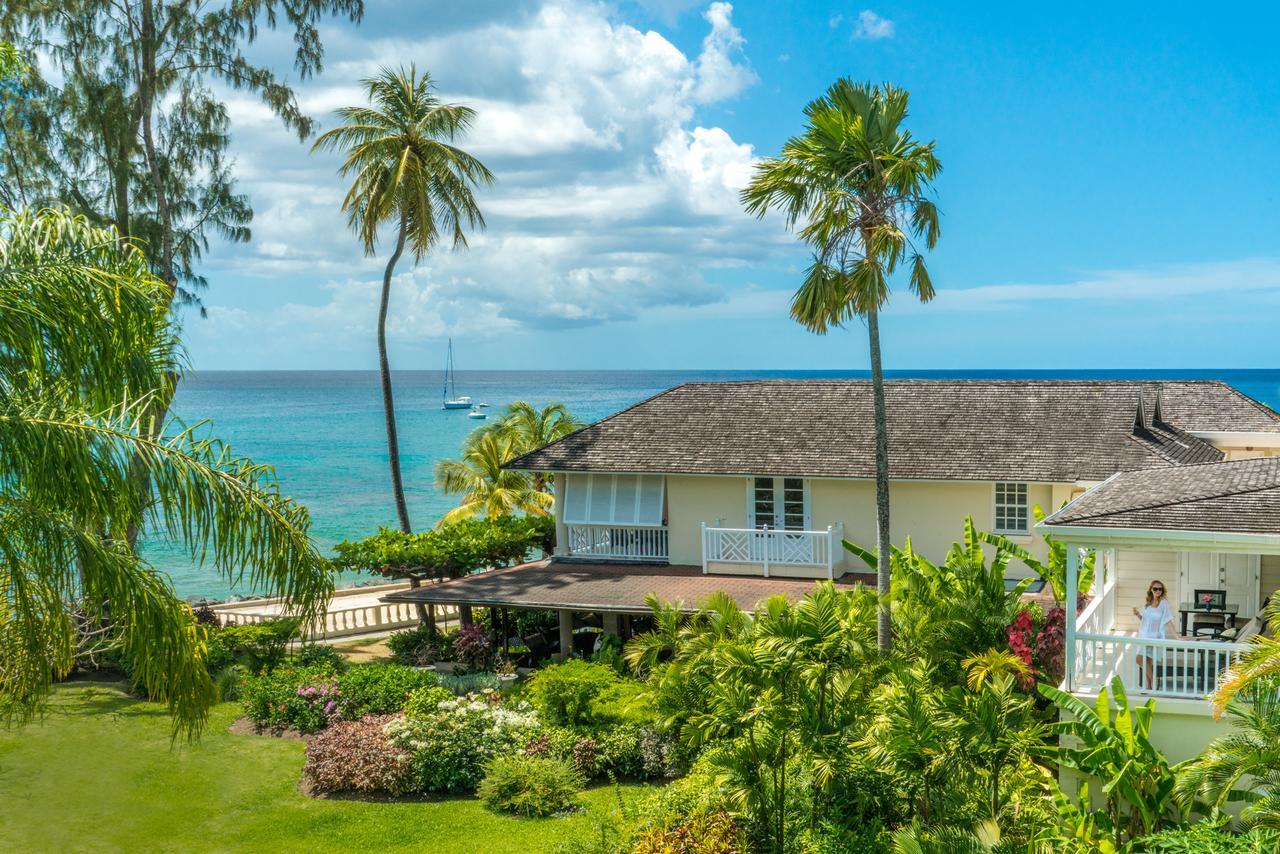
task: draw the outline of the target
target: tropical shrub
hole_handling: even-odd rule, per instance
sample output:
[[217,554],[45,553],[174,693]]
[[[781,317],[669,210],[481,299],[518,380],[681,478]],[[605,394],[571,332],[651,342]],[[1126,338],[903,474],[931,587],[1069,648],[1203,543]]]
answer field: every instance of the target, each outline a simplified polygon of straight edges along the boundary
[[590,720],[598,724],[616,724],[653,725],[659,720],[652,695],[645,685],[633,679],[624,678],[604,688],[590,701],[588,713]]
[[298,651],[295,657],[296,666],[307,668],[312,667],[329,667],[335,672],[341,672],[349,668],[349,662],[334,648],[328,644],[309,643],[303,645]]
[[1131,850],[1144,852],[1144,854],[1272,854],[1280,849],[1280,836],[1273,830],[1255,829],[1247,833],[1238,835],[1209,823],[1202,823],[1183,828],[1171,829],[1134,839]]
[[529,681],[528,691],[531,702],[548,722],[568,726],[590,723],[592,702],[604,691],[618,683],[620,677],[611,666],[578,660],[570,660],[563,663],[548,666],[536,672]]
[[392,720],[392,716],[368,716],[355,721],[338,721],[308,740],[303,776],[304,782],[313,793],[351,792],[364,794],[383,793],[398,795],[411,791],[412,776],[408,757],[392,744],[385,732],[386,724]]
[[277,729],[292,728],[304,733],[316,732],[340,715],[340,702],[337,678],[328,667],[304,668],[283,666],[246,677],[241,684],[241,701],[247,716],[260,728]]
[[453,648],[458,662],[469,672],[484,672],[494,669],[494,651],[488,635],[482,626],[474,624],[470,626],[463,626],[453,637]]
[[436,631],[431,631],[429,625],[423,624],[414,628],[393,633],[387,638],[387,644],[392,654],[392,659],[395,663],[412,666],[423,666],[432,664],[439,660],[449,660],[452,656],[452,634],[446,635]]
[[640,763],[644,776],[655,778],[672,778],[687,771],[689,762],[688,751],[682,749],[678,742],[668,734],[652,726],[643,726],[638,731],[638,747],[640,754]]
[[640,833],[630,849],[632,854],[672,854],[677,851],[689,854],[737,854],[751,850],[741,827],[726,810],[719,810],[714,812],[691,815],[686,821],[671,827],[652,828]]
[[545,817],[571,808],[574,804],[574,797],[583,789],[585,782],[583,775],[569,763],[556,759],[526,756],[497,757],[486,764],[484,777],[477,789],[477,795],[490,810],[528,817]]
[[281,618],[248,625],[233,625],[210,631],[208,642],[208,666],[211,671],[219,670],[231,663],[241,663],[252,672],[256,673],[276,667],[285,660],[289,641],[298,633],[299,621],[294,618]]
[[[1077,698],[1050,685],[1041,683],[1038,690],[1072,718],[1052,724],[1054,732],[1075,737],[1076,745],[1062,744],[1054,752],[1059,764],[1101,781],[1105,807],[1099,821],[1103,829],[1111,833],[1117,848],[1129,839],[1159,831],[1167,823],[1180,820],[1181,812],[1174,796],[1176,778],[1166,759],[1150,742],[1149,735],[1155,704],[1154,698],[1139,707],[1130,706],[1121,678],[1112,680],[1110,697],[1106,689],[1100,690],[1096,705],[1092,707]],[[1116,700],[1117,712],[1113,720],[1110,707],[1111,695]]]
[[456,695],[448,689],[438,685],[429,687],[419,688],[411,692],[404,706],[404,713],[406,717],[421,718],[429,716],[435,713],[442,702],[453,699]]
[[229,702],[241,700],[241,687],[244,679],[248,674],[244,668],[238,665],[230,665],[214,674],[214,684],[219,702]]
[[622,639],[617,634],[607,633],[601,635],[596,650],[592,656],[592,661],[612,668],[620,675],[626,676],[628,670],[624,657],[624,645]]
[[1226,710],[1233,727],[1231,732],[1214,740],[1200,755],[1177,766],[1178,779],[1176,794],[1184,809],[1218,813],[1233,803],[1245,803],[1240,817],[1245,826],[1280,830],[1280,677],[1272,676],[1256,680],[1241,698],[1229,701]]
[[482,778],[485,765],[495,757],[515,754],[527,743],[539,725],[536,714],[525,703],[509,709],[473,696],[463,698],[454,698],[440,703],[435,713],[426,717],[402,718],[391,721],[387,726],[387,733],[393,745],[409,754],[415,790],[442,792],[464,792],[473,790]]
[[473,694],[490,694],[498,692],[501,686],[501,682],[495,672],[479,672],[477,673],[449,674],[438,674],[439,684],[459,698]]
[[337,677],[337,685],[341,700],[341,712],[344,717],[353,720],[373,714],[389,714],[402,710],[410,694],[417,689],[436,686],[438,682],[434,673],[396,664],[368,663],[354,665]]

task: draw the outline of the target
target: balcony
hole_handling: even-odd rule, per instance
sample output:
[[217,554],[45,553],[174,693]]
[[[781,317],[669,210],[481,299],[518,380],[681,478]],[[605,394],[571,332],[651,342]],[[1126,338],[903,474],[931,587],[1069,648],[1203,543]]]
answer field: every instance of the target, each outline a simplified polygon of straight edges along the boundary
[[704,524],[702,528],[703,573],[726,573],[774,575],[795,577],[834,578],[843,560],[842,546],[843,525],[830,526],[824,530],[794,530],[710,527]]
[[567,535],[567,551],[570,556],[653,562],[666,562],[669,558],[668,533],[666,526],[626,526],[620,525],[567,523],[565,527]]

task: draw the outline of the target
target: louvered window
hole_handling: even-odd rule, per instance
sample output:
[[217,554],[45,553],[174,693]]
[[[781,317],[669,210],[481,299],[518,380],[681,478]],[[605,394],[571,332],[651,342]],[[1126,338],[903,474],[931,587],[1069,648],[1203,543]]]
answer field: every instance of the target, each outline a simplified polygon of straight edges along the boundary
[[643,527],[657,527],[663,525],[664,495],[664,477],[657,475],[568,474],[565,479],[564,522],[572,524],[607,524]]

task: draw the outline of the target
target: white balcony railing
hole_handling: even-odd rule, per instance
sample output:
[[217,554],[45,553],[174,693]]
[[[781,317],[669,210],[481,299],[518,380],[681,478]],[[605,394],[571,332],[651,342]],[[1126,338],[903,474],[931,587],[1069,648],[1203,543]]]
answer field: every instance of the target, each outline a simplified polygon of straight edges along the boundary
[[704,573],[708,572],[708,563],[762,566],[763,575],[768,578],[772,566],[825,568],[827,578],[833,578],[835,566],[842,559],[841,542],[843,535],[843,525],[831,526],[824,530],[740,529],[706,526],[705,522],[702,527]]
[[1114,676],[1120,676],[1127,692],[1181,698],[1203,698],[1215,689],[1223,671],[1231,666],[1248,645],[1208,641],[1140,639],[1132,636],[1096,634],[1077,634],[1070,685],[1072,690],[1092,692],[1109,685]]
[[600,524],[578,524],[568,523],[566,527],[568,553],[573,556],[592,557],[626,560],[655,560],[666,561],[669,557],[668,532],[666,527],[623,526]]

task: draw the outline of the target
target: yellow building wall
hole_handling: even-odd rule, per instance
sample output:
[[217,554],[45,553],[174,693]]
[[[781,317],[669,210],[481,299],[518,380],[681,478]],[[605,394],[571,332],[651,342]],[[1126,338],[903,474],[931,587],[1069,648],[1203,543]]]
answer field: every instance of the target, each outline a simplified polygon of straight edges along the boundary
[[667,513],[671,564],[702,564],[701,524],[715,525],[718,519],[723,527],[742,528],[746,526],[747,498],[747,478],[706,476],[667,476]]
[[[953,542],[962,537],[964,516],[971,515],[979,529],[991,530],[994,513],[994,485],[989,482],[938,482],[894,481],[890,487],[891,541],[898,546],[910,535],[915,549],[931,559],[942,560]],[[667,476],[667,511],[672,564],[701,564],[701,524],[745,527],[747,523],[747,477]],[[843,523],[846,538],[869,549],[875,546],[874,482],[858,480],[810,480],[810,519],[815,531]],[[1029,502],[1049,510],[1056,494],[1071,487],[1032,483],[1028,488]],[[1035,532],[1015,540],[1044,560],[1047,550]],[[865,572],[868,568],[856,558],[843,552],[837,572]],[[1011,571],[1018,575],[1023,569],[1015,563]],[[715,567],[711,570],[732,571],[727,567]],[[734,571],[741,573],[746,570],[738,565]]]
[[1260,559],[1260,603],[1280,589],[1280,555],[1262,555]]

